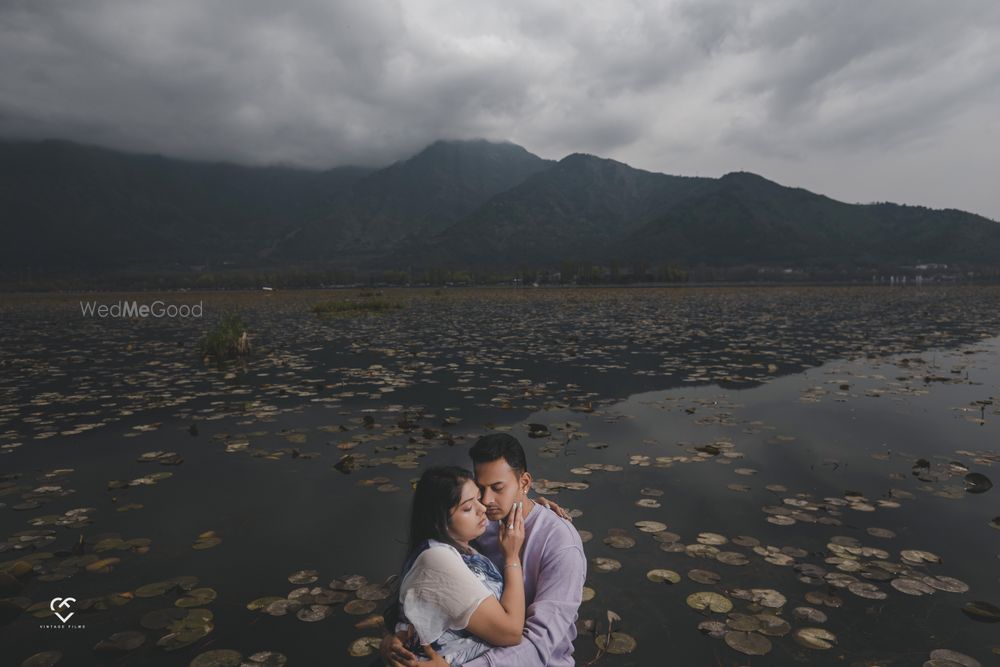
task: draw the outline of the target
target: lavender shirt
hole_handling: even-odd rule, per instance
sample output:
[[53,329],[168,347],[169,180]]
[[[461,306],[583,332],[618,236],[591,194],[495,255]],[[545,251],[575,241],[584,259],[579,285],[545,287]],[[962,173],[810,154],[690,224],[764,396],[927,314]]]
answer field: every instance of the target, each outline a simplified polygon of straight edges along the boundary
[[[577,635],[575,626],[586,576],[586,560],[579,534],[571,524],[544,507],[535,506],[525,519],[525,540],[522,559],[526,605],[526,618],[523,641],[518,646],[494,648],[472,661],[464,663],[464,667],[572,667],[575,663],[573,657],[573,642]],[[490,522],[485,533],[478,539],[479,551],[488,557],[503,571],[503,557],[498,542],[498,522]]]

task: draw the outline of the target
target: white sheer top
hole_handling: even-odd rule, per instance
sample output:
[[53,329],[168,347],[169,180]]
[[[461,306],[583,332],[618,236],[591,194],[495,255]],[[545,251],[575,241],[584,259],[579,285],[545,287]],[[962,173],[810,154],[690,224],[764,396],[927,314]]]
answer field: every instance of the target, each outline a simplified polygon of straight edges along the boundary
[[[459,665],[480,655],[490,648],[489,644],[464,631],[475,611],[484,600],[492,595],[499,599],[502,589],[502,581],[491,581],[476,567],[471,568],[453,546],[431,540],[427,549],[420,553],[401,581],[399,599],[405,618],[412,624],[421,645],[437,643],[437,652],[451,665]],[[486,563],[494,571],[494,565]]]

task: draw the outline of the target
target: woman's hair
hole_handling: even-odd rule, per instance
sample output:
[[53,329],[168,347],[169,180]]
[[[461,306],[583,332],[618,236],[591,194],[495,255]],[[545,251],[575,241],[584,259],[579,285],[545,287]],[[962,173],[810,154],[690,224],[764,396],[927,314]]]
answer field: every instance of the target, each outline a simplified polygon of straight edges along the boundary
[[451,545],[461,552],[465,550],[451,536],[447,530],[452,509],[459,504],[463,487],[468,480],[474,479],[472,472],[462,468],[451,466],[426,468],[417,484],[413,500],[408,545],[408,555],[412,554],[425,540],[432,539]]
[[[448,528],[451,511],[461,500],[461,493],[466,481],[475,478],[471,472],[459,467],[432,467],[425,470],[417,484],[413,499],[406,561],[408,562],[425,540],[432,539],[451,545],[461,552],[465,550],[449,535]],[[398,577],[395,583],[390,601],[383,614],[386,629],[392,633],[401,615],[401,609],[398,598],[398,591],[403,577]]]

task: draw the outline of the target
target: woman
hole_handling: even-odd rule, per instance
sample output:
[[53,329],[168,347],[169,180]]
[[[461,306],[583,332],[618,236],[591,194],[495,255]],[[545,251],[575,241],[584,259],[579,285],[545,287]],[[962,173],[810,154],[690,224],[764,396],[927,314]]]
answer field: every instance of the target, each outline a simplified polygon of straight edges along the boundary
[[499,539],[504,558],[503,573],[499,572],[492,562],[469,545],[486,530],[487,517],[471,472],[458,467],[435,467],[425,471],[419,480],[414,497],[409,538],[409,553],[403,568],[400,586],[401,622],[409,623],[414,631],[409,638],[409,648],[415,653],[423,652],[435,664],[459,665],[478,656],[493,646],[512,646],[520,643],[525,619],[525,605],[520,553],[524,540],[524,523],[520,505],[515,505],[510,522],[501,525]]

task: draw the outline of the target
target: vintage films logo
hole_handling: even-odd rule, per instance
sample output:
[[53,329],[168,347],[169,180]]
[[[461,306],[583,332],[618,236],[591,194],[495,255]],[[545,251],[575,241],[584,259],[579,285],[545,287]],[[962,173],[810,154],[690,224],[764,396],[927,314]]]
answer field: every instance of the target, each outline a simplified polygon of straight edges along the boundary
[[69,621],[76,614],[72,610],[72,606],[77,600],[72,597],[55,597],[50,602],[50,608],[61,623],[40,624],[40,629],[84,629],[86,626],[82,624],[70,624]]

